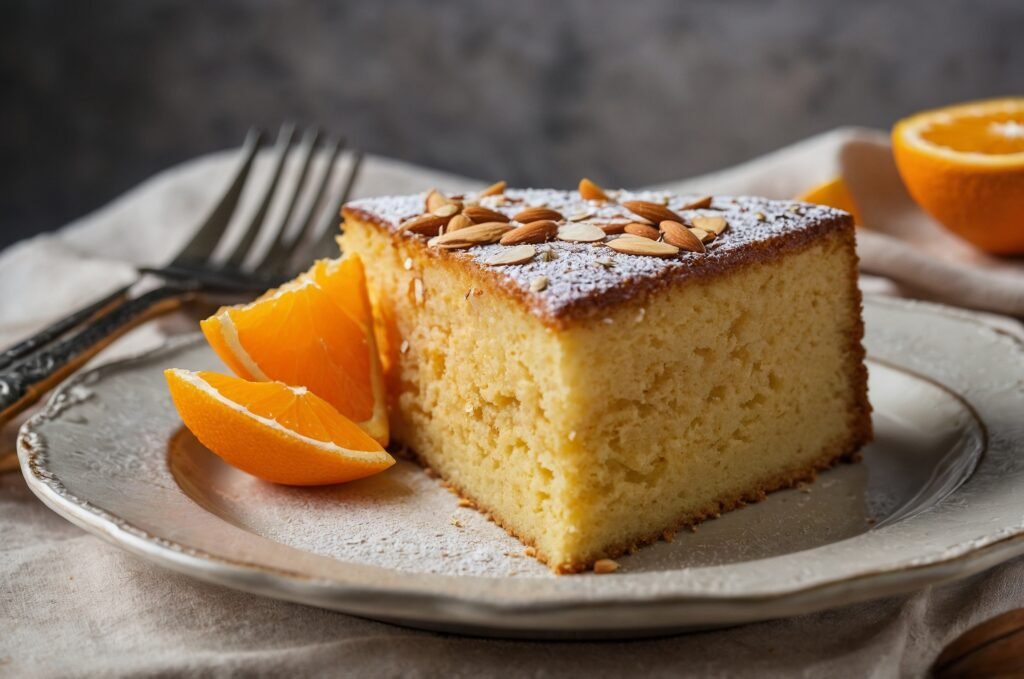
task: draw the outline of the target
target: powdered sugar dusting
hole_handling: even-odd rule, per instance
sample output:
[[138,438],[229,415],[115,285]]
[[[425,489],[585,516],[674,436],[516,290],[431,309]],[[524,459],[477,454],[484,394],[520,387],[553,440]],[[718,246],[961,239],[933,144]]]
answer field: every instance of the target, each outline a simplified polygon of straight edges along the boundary
[[[707,253],[682,252],[675,258],[662,258],[627,254],[614,251],[604,244],[617,236],[609,236],[599,243],[573,243],[554,240],[537,246],[539,255],[528,263],[502,267],[498,271],[503,285],[522,293],[539,315],[557,317],[585,301],[622,300],[632,297],[631,291],[651,287],[630,285],[639,281],[656,282],[702,275],[750,256],[755,246],[800,233],[808,235],[825,227],[842,223],[838,221],[845,213],[823,206],[753,197],[716,196],[708,209],[687,210],[682,208],[699,197],[649,191],[627,191],[613,192],[618,202],[584,201],[577,192],[545,189],[508,189],[504,195],[483,197],[478,203],[512,217],[526,207],[547,207],[558,211],[569,220],[602,224],[633,221],[636,217],[620,204],[625,201],[642,200],[665,205],[688,220],[698,215],[718,215],[726,218],[730,227],[707,247]],[[426,193],[413,195],[372,198],[351,202],[347,206],[370,214],[394,233],[403,221],[423,213]],[[485,261],[508,247],[491,243],[459,251],[448,251],[443,255],[462,259],[492,271]],[[535,290],[531,283],[542,276],[548,283],[542,290]]]

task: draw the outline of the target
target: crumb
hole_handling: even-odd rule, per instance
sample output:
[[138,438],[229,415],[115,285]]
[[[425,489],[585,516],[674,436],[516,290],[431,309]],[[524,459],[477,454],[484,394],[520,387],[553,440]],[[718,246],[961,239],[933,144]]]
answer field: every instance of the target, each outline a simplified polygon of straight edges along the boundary
[[674,541],[675,531],[673,530],[666,530],[662,532],[662,537],[664,541],[670,543]]
[[536,549],[531,546],[527,546],[524,550],[523,554],[528,557],[535,558],[537,555]]
[[605,574],[612,573],[618,570],[620,566],[619,563],[611,559],[599,559],[593,565],[593,572],[596,574]]
[[866,520],[866,522],[870,525],[872,525],[876,523],[876,519],[869,517]]
[[471,508],[475,505],[469,500],[465,498],[459,498],[458,502],[458,506],[465,508]]
[[457,518],[453,517],[450,520],[451,525],[452,525],[457,528],[462,528],[462,523]]
[[698,529],[697,525],[695,524],[691,524],[687,526],[687,529],[692,533],[696,533]]
[[424,471],[429,478],[437,478],[437,473],[430,467],[424,467]]

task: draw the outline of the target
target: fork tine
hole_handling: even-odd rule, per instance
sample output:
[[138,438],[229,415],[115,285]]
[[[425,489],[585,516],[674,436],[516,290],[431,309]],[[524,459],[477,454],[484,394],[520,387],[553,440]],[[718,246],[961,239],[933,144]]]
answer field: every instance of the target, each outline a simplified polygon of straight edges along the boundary
[[311,259],[328,258],[337,256],[338,250],[336,238],[339,234],[339,219],[341,206],[348,201],[362,165],[363,153],[357,150],[353,152],[353,156],[344,185],[340,192],[331,196],[331,200],[326,204],[332,208],[327,212],[315,243],[310,250]]
[[[289,239],[287,237],[288,226],[292,220],[292,215],[296,210],[300,195],[307,186],[307,179],[313,158],[316,154],[317,146],[320,136],[320,131],[314,128],[306,133],[301,146],[302,160],[301,167],[290,197],[287,207],[283,215],[270,245],[254,269],[261,271],[276,270],[282,260],[286,258],[289,247],[297,239],[302,237],[306,222],[300,222],[296,235]],[[319,194],[313,196],[313,206],[319,199]]]
[[324,196],[334,174],[337,158],[345,144],[344,139],[337,139],[327,144],[328,154],[325,166],[310,202],[296,234],[290,240],[268,256],[260,266],[275,272],[284,274],[289,273],[286,268],[299,247],[306,239],[307,235],[317,223],[316,217],[324,202]]
[[294,135],[295,127],[292,123],[285,123],[280,130],[276,146],[276,155],[274,169],[269,183],[264,190],[264,195],[257,211],[254,215],[241,239],[225,263],[226,267],[230,269],[240,269],[260,231],[269,209],[284,167],[285,162],[291,147]]
[[247,134],[242,149],[242,160],[230,185],[218,204],[213,209],[191,239],[178,253],[172,261],[172,265],[181,265],[187,262],[197,262],[206,260],[211,254],[230,223],[230,219],[236,207],[256,155],[262,143],[263,132],[252,127]]

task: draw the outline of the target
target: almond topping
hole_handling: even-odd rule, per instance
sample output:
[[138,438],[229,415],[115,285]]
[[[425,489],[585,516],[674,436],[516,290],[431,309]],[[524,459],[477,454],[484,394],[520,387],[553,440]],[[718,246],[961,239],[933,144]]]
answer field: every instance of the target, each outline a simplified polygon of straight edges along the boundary
[[573,242],[596,242],[605,239],[605,232],[595,225],[588,223],[577,222],[567,224],[558,228],[557,233],[558,240]]
[[462,214],[455,214],[449,221],[447,225],[447,231],[448,233],[474,225],[473,223],[469,218]]
[[540,276],[532,280],[530,284],[530,290],[533,292],[538,292],[542,291],[547,288],[548,282],[548,278],[544,276]]
[[587,178],[580,179],[578,188],[580,195],[584,200],[605,201],[609,200],[608,196],[601,187]]
[[681,209],[685,210],[707,208],[713,203],[713,196],[707,195],[699,198],[684,205]]
[[636,255],[663,257],[671,257],[678,254],[679,248],[666,242],[654,241],[645,238],[634,236],[623,236],[606,244],[611,248],[619,252]]
[[619,563],[611,559],[598,559],[593,565],[593,572],[596,574],[608,574],[617,571],[620,567]]
[[683,222],[682,218],[667,207],[652,202],[644,201],[627,201],[622,203],[628,210],[656,224],[666,220],[670,221]]
[[548,220],[559,221],[565,218],[558,211],[544,207],[532,207],[523,210],[514,216],[512,220],[524,223],[528,223],[540,220]]
[[532,245],[519,245],[502,249],[500,252],[488,258],[484,263],[491,266],[504,265],[521,264],[531,261],[536,253],[536,248]]
[[432,236],[437,234],[442,226],[448,221],[447,218],[430,214],[426,214],[407,220],[400,225],[399,230],[403,232],[408,232],[420,235]]
[[594,216],[596,213],[590,210],[582,210],[584,211],[577,212],[569,216],[567,220],[575,222],[582,221]]
[[658,230],[649,225],[633,222],[626,225],[623,230],[626,233],[638,236],[652,240],[657,240],[660,235]]
[[438,208],[450,202],[445,196],[435,189],[431,189],[426,196],[425,205],[426,212],[432,212]]
[[683,250],[701,253],[705,252],[705,248],[701,240],[687,229],[681,222],[665,220],[661,222],[659,226],[664,237],[665,242],[675,246]]
[[430,211],[432,215],[443,217],[451,217],[459,212],[459,206],[454,203],[445,203]]
[[468,206],[463,210],[463,214],[476,224],[487,222],[506,222],[510,221],[509,217],[502,213],[482,206]]
[[432,244],[443,249],[459,249],[471,247],[474,245],[498,242],[502,235],[514,228],[503,222],[485,222],[447,233],[434,240]]
[[687,229],[703,243],[706,244],[714,240],[716,236],[713,232],[709,232],[695,227]]
[[555,236],[558,231],[558,225],[553,220],[536,220],[523,225],[512,230],[504,234],[499,242],[504,245],[516,245],[530,243],[541,243]]
[[707,232],[714,233],[717,237],[727,228],[728,224],[725,218],[721,216],[706,216],[700,215],[692,218],[691,222],[693,226]]
[[507,185],[507,181],[501,180],[491,185],[480,191],[479,197],[497,195],[503,194]]
[[755,218],[760,222],[766,221],[766,215],[762,212],[759,211],[755,213]]
[[627,224],[631,222],[621,221],[612,222],[597,224],[597,226],[603,230],[606,234],[611,235],[623,233]]

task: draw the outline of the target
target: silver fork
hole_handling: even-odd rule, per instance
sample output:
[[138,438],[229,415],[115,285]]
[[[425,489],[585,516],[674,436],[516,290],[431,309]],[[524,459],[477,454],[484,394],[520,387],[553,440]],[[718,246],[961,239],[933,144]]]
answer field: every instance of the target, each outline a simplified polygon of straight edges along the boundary
[[[331,188],[334,167],[345,142],[339,139],[322,142],[317,129],[307,130],[298,146],[300,165],[295,184],[286,198],[283,216],[273,225],[267,218],[286,163],[294,145],[295,128],[286,123],[278,133],[271,176],[262,191],[256,211],[238,241],[226,257],[215,257],[234,214],[263,139],[262,132],[251,130],[243,145],[241,162],[227,190],[191,239],[166,267],[138,269],[138,280],[52,324],[35,335],[0,352],[0,426],[40,398],[47,391],[122,334],[146,321],[201,296],[216,300],[255,295],[296,275],[315,258],[337,255],[336,237],[340,205],[347,199],[358,174],[362,156],[357,151],[340,188]],[[286,232],[304,192],[313,191],[308,206],[291,235]],[[309,175],[313,159],[320,148],[327,151],[327,164],[316,179]],[[272,229],[266,237],[270,244],[255,262],[257,238],[264,229]]]

